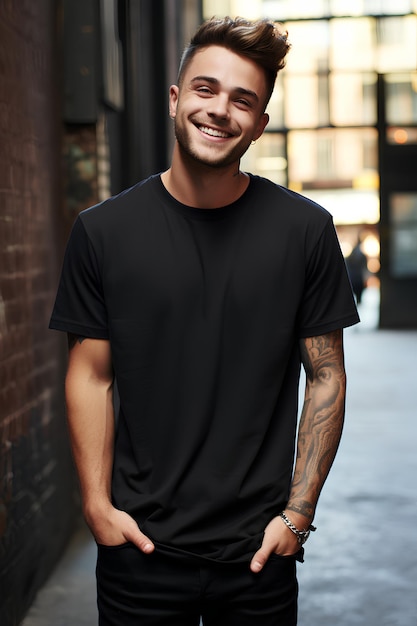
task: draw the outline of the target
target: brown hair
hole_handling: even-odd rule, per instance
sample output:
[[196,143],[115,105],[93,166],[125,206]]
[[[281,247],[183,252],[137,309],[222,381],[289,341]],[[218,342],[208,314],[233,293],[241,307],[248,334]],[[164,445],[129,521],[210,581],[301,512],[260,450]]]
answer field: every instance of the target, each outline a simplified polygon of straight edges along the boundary
[[278,71],[284,67],[285,63],[284,59],[290,47],[287,38],[287,32],[280,32],[275,24],[265,19],[253,22],[242,18],[233,19],[229,17],[219,18],[213,17],[202,24],[197,30],[183,54],[179,69],[178,84],[180,84],[184,73],[192,58],[199,49],[212,45],[216,45],[224,47],[255,62],[264,70],[267,83],[267,98],[265,107],[271,96]]

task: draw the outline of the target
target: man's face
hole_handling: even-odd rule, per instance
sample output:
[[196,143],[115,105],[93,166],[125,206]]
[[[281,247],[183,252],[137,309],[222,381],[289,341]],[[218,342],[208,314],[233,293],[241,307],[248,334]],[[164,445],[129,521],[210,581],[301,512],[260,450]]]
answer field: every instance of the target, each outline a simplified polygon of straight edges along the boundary
[[217,46],[210,46],[197,52],[190,62],[183,75],[180,87],[172,86],[170,90],[170,115],[175,118],[175,133],[181,151],[199,163],[211,167],[227,167],[238,162],[251,143],[261,135],[268,121],[268,116],[263,112],[266,95],[266,82],[263,70],[255,63],[223,47]]

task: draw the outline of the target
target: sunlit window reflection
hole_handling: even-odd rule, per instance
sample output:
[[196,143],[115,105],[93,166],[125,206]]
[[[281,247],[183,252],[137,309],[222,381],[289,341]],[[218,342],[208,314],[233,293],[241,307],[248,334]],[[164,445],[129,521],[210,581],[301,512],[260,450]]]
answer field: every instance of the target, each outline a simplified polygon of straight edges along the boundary
[[377,32],[378,38],[376,68],[379,73],[384,73],[401,70],[415,70],[417,65],[417,16],[410,15],[402,17],[385,18],[378,21],[378,28]]
[[395,125],[400,125],[417,124],[417,72],[411,73],[403,73],[389,74],[385,76],[386,102],[386,111],[387,123]]
[[288,136],[288,153],[290,177],[290,181],[302,185],[303,189],[316,187],[349,188],[366,187],[372,189],[378,186],[377,175],[378,168],[377,157],[377,132],[373,129],[326,129],[319,131],[299,130],[291,131]]
[[[313,128],[319,125],[319,104],[318,75],[312,75],[300,76],[294,75],[285,75],[285,82],[284,96],[285,108],[285,119],[287,128]],[[308,106],[305,105],[308,101]]]
[[333,72],[330,77],[330,121],[332,125],[340,126],[361,125],[376,125],[377,117],[376,90],[377,77],[375,73],[341,73]]
[[330,60],[329,59],[330,68],[336,70],[358,70],[367,71],[375,69],[375,23],[373,19],[369,18],[361,18],[349,19],[335,19],[330,21],[330,31],[331,43],[329,52]]
[[287,59],[286,74],[305,73],[315,73],[322,70],[327,70],[328,66],[329,36],[329,25],[327,21],[321,20],[317,21],[293,22],[284,24],[289,32],[289,37],[292,47]]

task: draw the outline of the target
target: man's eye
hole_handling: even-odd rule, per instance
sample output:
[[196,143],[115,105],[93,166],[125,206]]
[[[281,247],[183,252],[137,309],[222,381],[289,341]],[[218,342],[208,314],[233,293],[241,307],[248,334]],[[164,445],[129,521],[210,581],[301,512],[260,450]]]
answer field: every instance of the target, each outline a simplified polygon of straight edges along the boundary
[[211,93],[211,90],[207,87],[200,87],[196,90],[200,93],[209,94]]
[[248,101],[244,99],[238,99],[237,98],[236,103],[246,107],[250,107],[251,105],[252,104]]

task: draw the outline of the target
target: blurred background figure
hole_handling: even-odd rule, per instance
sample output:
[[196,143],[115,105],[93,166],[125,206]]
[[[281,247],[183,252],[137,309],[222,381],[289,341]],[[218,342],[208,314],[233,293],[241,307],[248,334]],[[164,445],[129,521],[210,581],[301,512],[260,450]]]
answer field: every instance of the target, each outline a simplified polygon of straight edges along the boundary
[[346,263],[352,286],[356,299],[358,305],[361,304],[363,291],[366,287],[367,273],[367,258],[361,248],[361,243],[359,239],[358,241],[346,259]]

